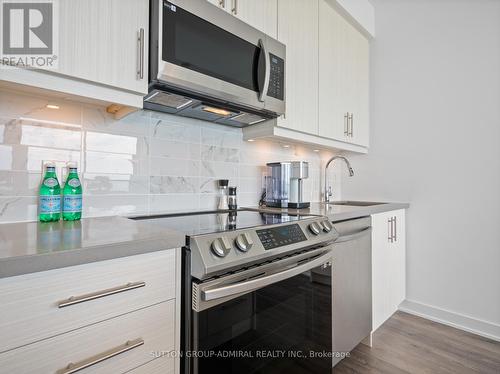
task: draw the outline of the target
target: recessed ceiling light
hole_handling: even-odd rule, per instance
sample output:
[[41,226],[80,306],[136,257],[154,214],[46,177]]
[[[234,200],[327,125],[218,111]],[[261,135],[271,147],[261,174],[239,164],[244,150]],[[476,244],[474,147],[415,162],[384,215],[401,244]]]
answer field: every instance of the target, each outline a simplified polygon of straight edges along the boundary
[[46,108],[53,109],[59,109],[61,108],[57,105],[53,104],[48,104],[47,103]]

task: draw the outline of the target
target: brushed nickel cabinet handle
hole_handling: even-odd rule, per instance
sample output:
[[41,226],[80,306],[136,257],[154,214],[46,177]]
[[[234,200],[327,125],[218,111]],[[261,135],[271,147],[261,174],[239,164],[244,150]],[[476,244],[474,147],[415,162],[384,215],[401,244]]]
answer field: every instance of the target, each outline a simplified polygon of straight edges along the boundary
[[351,117],[350,119],[351,125],[350,136],[353,137],[354,120],[354,116],[353,113],[351,113]]
[[395,215],[393,223],[394,225],[394,241],[397,242],[397,218]]
[[141,337],[136,339],[127,341],[127,342],[119,346],[115,347],[96,355],[75,363],[69,363],[65,368],[57,370],[55,374],[71,374],[79,371],[101,362],[131,350],[140,346],[144,344],[144,341]]
[[137,44],[138,42],[138,62],[137,79],[143,79],[144,77],[144,60],[145,50],[144,52],[145,43],[144,38],[145,40],[145,35],[144,28],[141,28],[138,33]]
[[127,284],[103,290],[78,296],[72,296],[62,301],[58,302],[58,308],[61,308],[100,298],[127,291],[146,286],[146,283],[142,281],[138,282],[128,283]]
[[344,134],[345,136],[349,136],[349,122],[348,118],[349,113],[345,113],[344,116]]
[[388,219],[388,240],[391,244],[393,241],[393,219],[392,217]]
[[231,12],[235,15],[237,15],[238,11],[238,0],[232,0],[232,7]]
[[351,137],[353,136],[353,113],[348,113],[348,136]]

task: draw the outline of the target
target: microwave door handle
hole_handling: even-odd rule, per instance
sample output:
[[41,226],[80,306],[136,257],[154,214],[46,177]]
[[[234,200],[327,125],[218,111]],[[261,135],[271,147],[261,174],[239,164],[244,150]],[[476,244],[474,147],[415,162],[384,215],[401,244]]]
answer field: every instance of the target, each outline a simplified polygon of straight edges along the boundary
[[203,301],[209,301],[236,295],[238,294],[251,292],[264,287],[292,277],[327,263],[331,262],[332,254],[330,250],[327,250],[326,253],[309,261],[298,264],[286,270],[280,272],[254,279],[217,288],[201,291],[201,297]]
[[259,98],[257,99],[261,102],[264,102],[267,94],[269,84],[270,74],[270,63],[269,54],[267,50],[265,41],[263,39],[259,39],[258,43],[261,50],[264,55],[265,66],[264,83],[262,88],[259,94]]

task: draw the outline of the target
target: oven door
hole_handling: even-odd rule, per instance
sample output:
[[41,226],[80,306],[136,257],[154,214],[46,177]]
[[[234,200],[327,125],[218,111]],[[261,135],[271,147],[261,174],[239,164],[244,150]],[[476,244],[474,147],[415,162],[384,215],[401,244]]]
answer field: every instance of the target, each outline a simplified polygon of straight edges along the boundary
[[327,276],[323,279],[321,274],[330,274],[324,271],[320,272],[313,270],[329,268],[331,264],[331,254],[330,247],[325,247],[258,267],[206,282],[193,284],[193,299],[191,327],[192,343],[190,351],[184,352],[189,356],[191,373],[275,373],[282,372],[305,373],[330,373],[332,365],[332,303],[331,278]]
[[259,110],[266,110],[279,114],[284,113],[285,106],[284,97],[284,70],[285,46],[277,41],[206,1],[180,0],[163,1],[160,4],[159,12],[158,73],[157,79],[180,89],[224,100]]

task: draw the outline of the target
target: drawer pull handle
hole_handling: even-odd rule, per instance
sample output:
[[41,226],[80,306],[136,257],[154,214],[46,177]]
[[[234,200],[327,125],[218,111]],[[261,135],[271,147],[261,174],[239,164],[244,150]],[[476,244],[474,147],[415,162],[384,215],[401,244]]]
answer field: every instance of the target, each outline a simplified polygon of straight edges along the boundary
[[140,346],[144,344],[144,340],[141,338],[136,338],[138,339],[128,341],[124,344],[110,349],[101,353],[83,360],[76,363],[69,363],[65,368],[57,370],[55,374],[71,374],[116,356],[120,354],[131,350]]
[[58,302],[58,307],[61,308],[92,300],[111,295],[138,288],[145,287],[146,283],[142,281],[138,282],[128,283],[127,284],[95,292],[78,296],[72,296],[67,299]]

